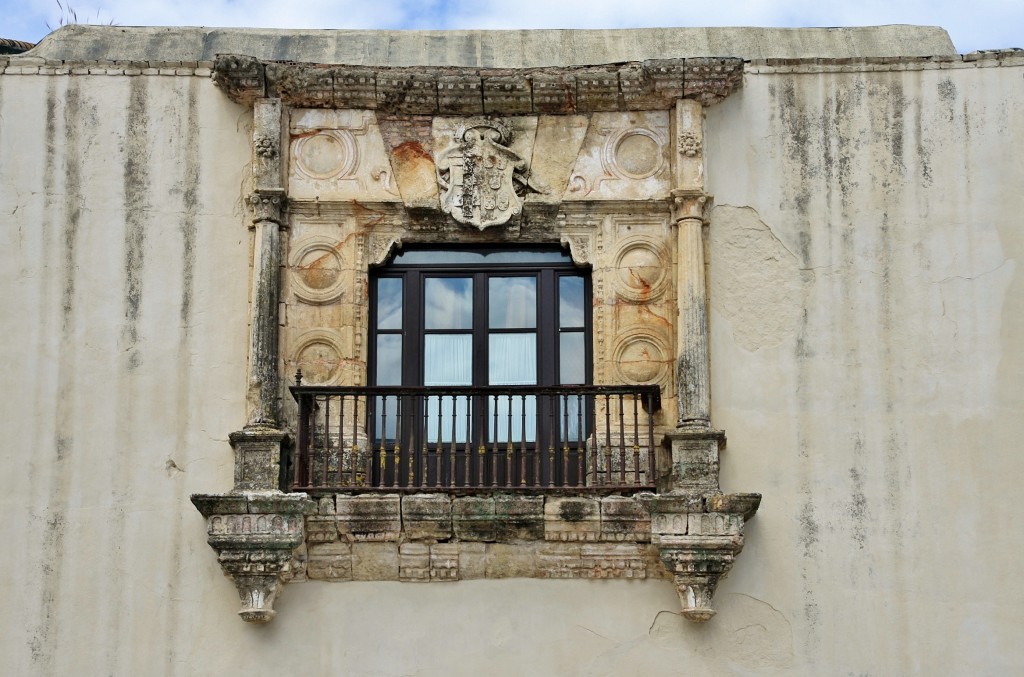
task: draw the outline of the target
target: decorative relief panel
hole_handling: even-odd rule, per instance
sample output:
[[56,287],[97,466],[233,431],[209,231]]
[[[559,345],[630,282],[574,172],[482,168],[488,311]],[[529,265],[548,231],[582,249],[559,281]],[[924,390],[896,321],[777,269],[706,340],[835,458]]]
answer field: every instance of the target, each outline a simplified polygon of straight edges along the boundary
[[305,332],[296,337],[295,344],[290,351],[290,358],[286,361],[293,374],[296,369],[302,369],[303,381],[310,385],[337,385],[342,383],[343,367],[346,361],[343,356],[349,353],[342,344],[341,338],[336,331],[324,329],[313,329]]
[[668,112],[595,113],[592,118],[578,158],[570,176],[564,200],[634,200],[657,199],[667,196],[670,186],[670,176],[668,156],[669,122]]
[[289,262],[290,281],[293,293],[301,302],[317,305],[327,304],[341,299],[344,294],[347,279],[343,273],[347,266],[341,251],[343,244],[335,238],[322,235],[311,235],[293,244]]
[[385,201],[399,201],[399,193],[394,181],[392,169],[375,116],[372,111],[340,110],[294,110],[290,119],[289,194],[294,199]]

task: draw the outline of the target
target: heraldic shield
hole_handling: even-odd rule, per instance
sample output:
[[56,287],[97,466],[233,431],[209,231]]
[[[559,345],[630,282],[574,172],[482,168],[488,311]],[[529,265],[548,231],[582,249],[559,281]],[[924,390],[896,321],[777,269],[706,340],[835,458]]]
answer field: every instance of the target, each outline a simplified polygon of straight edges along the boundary
[[443,191],[441,198],[443,212],[450,213],[457,222],[473,225],[482,230],[490,226],[505,224],[522,209],[522,201],[515,191],[514,180],[526,181],[519,176],[526,166],[525,161],[505,145],[510,137],[506,127],[496,120],[472,119],[459,127],[455,137],[458,145],[444,152],[437,160],[438,182]]

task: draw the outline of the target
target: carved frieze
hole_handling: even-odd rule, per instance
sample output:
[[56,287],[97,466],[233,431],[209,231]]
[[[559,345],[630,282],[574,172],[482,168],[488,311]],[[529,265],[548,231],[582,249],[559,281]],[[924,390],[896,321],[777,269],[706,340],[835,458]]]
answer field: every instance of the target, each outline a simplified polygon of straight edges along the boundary
[[280,96],[285,103],[296,108],[338,107],[360,108],[411,115],[464,115],[538,113],[576,113],[635,110],[669,110],[680,97],[695,99],[707,105],[717,102],[742,85],[743,64],[742,58],[708,58],[662,59],[597,66],[556,66],[543,68],[494,70],[469,67],[443,67],[421,66],[415,68],[331,65],[266,61],[239,55],[218,55],[214,65],[214,81],[234,102],[247,104],[264,95]]

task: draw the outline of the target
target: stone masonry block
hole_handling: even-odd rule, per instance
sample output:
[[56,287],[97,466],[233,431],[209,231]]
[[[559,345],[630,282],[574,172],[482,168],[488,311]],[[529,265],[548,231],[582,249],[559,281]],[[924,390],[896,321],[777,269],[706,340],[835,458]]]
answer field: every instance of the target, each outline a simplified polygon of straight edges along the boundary
[[561,497],[557,498],[548,498],[544,506],[544,539],[551,541],[597,541],[601,534],[601,518],[600,503],[595,499],[584,497]]
[[460,551],[459,544],[451,543],[443,543],[430,546],[430,579],[437,581],[454,581],[460,579]]
[[355,542],[351,544],[352,556],[352,579],[358,581],[393,581],[399,579],[399,558],[398,545],[394,543]]
[[500,541],[523,540],[543,540],[545,530],[544,507],[544,498],[540,496],[526,496],[509,494],[495,496],[495,522],[496,540]]
[[690,513],[688,517],[688,535],[729,535],[738,534],[742,525],[742,519],[740,515],[725,513]]
[[422,543],[403,543],[399,548],[399,581],[426,582],[430,580],[430,546]]
[[500,543],[488,544],[488,555],[486,565],[486,577],[495,579],[504,578],[526,578],[539,576],[537,548],[544,542],[535,542],[533,543],[507,544]]
[[638,544],[621,544],[601,543],[599,544],[584,544],[581,549],[581,561],[580,576],[588,578],[646,578],[646,565],[645,548]]
[[453,500],[452,505],[452,519],[455,536],[462,541],[496,541],[495,514],[495,503],[493,497],[460,497]]
[[546,578],[579,578],[583,566],[581,554],[582,544],[576,543],[549,543],[542,546],[538,554],[539,576]]
[[649,502],[638,500],[633,497],[607,496],[601,499],[601,540],[610,541],[628,541],[645,542],[650,540],[651,522],[649,507]]
[[336,580],[343,581],[352,580],[352,545],[344,542],[335,542],[309,546],[306,568],[307,578],[315,580]]
[[459,578],[463,580],[481,579],[486,577],[487,565],[489,558],[489,544],[477,542],[469,543],[463,542],[457,544],[459,556]]
[[452,535],[452,503],[450,498],[443,494],[414,494],[402,498],[401,502],[402,518],[405,538],[415,540],[448,540]]
[[305,526],[306,530],[306,540],[310,543],[323,543],[336,541],[338,538],[338,526],[337,519],[332,515],[321,516],[321,515],[307,517]]
[[349,497],[338,496],[336,502],[337,519],[339,533],[348,540],[359,541],[397,541],[401,531],[401,503],[399,494],[386,494],[384,495],[361,495]]

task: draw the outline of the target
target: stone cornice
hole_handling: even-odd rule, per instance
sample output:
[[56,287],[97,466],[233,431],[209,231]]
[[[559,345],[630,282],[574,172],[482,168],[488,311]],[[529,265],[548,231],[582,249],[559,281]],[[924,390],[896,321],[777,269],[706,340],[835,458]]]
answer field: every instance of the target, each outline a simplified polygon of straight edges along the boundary
[[738,58],[697,58],[652,60],[605,65],[511,69],[432,67],[374,67],[264,61],[243,55],[219,55],[212,74],[218,86],[236,103],[251,105],[256,98],[275,97],[295,108],[356,108],[403,115],[493,115],[564,114],[610,111],[668,110],[678,98],[696,99],[707,105],[718,102],[742,85],[744,62]]

